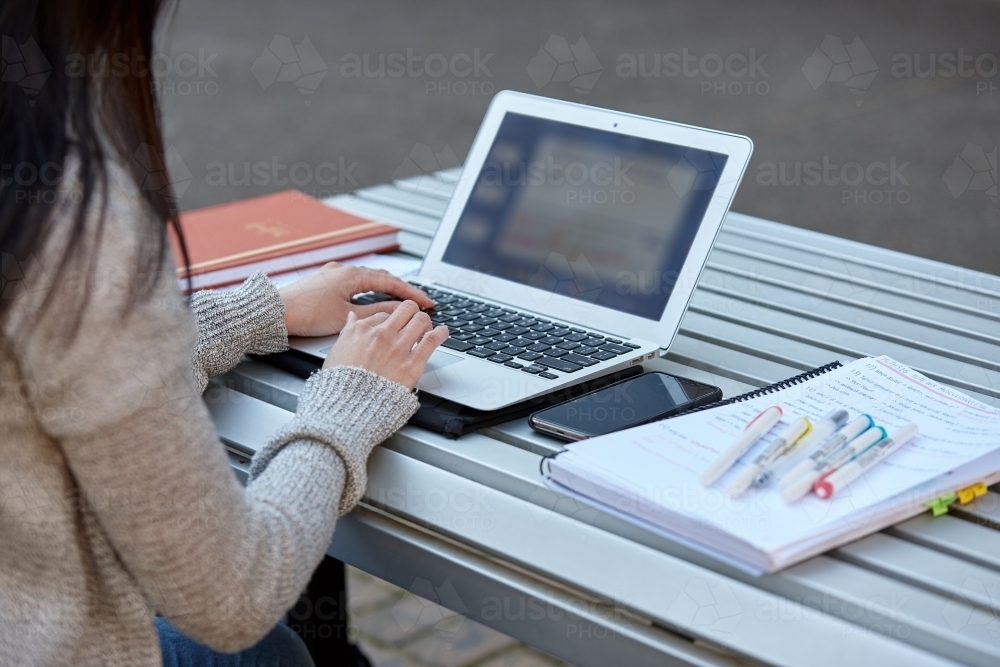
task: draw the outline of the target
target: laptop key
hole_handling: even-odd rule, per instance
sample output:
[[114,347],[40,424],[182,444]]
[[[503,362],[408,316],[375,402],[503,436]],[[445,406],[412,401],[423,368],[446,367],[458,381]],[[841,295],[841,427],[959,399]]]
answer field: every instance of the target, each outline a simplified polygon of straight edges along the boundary
[[518,336],[525,334],[530,330],[523,326],[512,326],[508,329],[506,329],[507,333]]
[[554,346],[562,342],[561,337],[554,336],[550,335],[542,339],[538,342],[545,344]]
[[499,318],[501,321],[513,323],[522,318],[518,313],[509,313],[511,314],[506,314]]
[[573,342],[581,342],[587,339],[588,337],[587,335],[577,332],[579,333],[572,333],[566,336],[565,335],[565,340]]
[[479,313],[484,311],[489,310],[490,307],[485,304],[480,303],[469,307],[468,311]]
[[523,327],[530,327],[536,324],[536,320],[532,318],[522,317],[522,318],[514,322],[517,325]]
[[526,367],[521,368],[521,370],[532,374],[538,374],[543,371],[543,367],[526,366]]
[[621,344],[622,342],[621,340],[613,338],[606,338],[607,342],[614,344]]
[[561,356],[561,361],[575,363],[585,367],[595,365],[600,362],[592,358],[573,353],[569,353],[562,357]]
[[507,331],[514,327],[510,323],[499,321],[495,321],[489,325],[492,328],[502,331]]
[[574,333],[584,333],[586,332],[582,329],[578,328],[570,328],[570,331]]
[[492,350],[488,350],[483,347],[478,347],[474,350],[470,350],[465,353],[483,360],[487,357],[491,357],[497,353]]
[[563,341],[555,346],[564,350],[572,350],[581,347],[580,343],[576,342],[568,341]]
[[614,344],[607,344],[600,347],[599,349],[603,351],[611,353],[615,355],[619,355],[628,353],[631,351],[629,348]]
[[552,380],[557,379],[558,379],[559,376],[549,372],[539,372],[538,375],[543,378]]
[[460,352],[464,352],[473,349],[475,346],[468,342],[454,339],[455,338],[447,338],[441,345],[446,348],[452,349]]
[[541,353],[529,351],[526,351],[521,354],[517,355],[520,359],[531,362],[541,358],[543,355]]
[[581,355],[590,355],[598,350],[597,348],[588,346],[582,346],[575,349],[574,352]]
[[549,323],[543,323],[541,324],[537,324],[531,327],[532,330],[538,332],[547,332],[555,328]]
[[480,336],[476,336],[467,341],[477,346],[482,346],[493,341],[491,338]]
[[[475,333],[484,331],[485,328],[483,326],[476,324],[469,323],[461,325],[461,330],[470,333]],[[451,329],[451,325],[449,325],[449,329]]]
[[498,353],[486,358],[488,362],[489,361],[496,363],[505,363],[513,358],[507,354]]
[[599,350],[589,355],[589,356],[600,361],[603,361],[615,358],[618,355],[603,351]]
[[509,347],[507,343],[502,342],[498,341],[494,341],[484,346],[485,348],[490,350],[499,351]]
[[592,347],[596,348],[606,343],[603,339],[593,336],[581,341],[584,346]]
[[547,345],[543,343],[537,343],[526,348],[530,351],[535,352],[544,352],[548,350],[551,346]]
[[633,349],[639,349],[640,345],[628,342],[623,342],[621,345],[628,348]]
[[503,333],[492,338],[496,341],[505,342],[509,342],[517,339],[517,337],[513,335],[507,333]]
[[475,323],[485,327],[493,325],[497,323],[497,319],[486,317],[479,317],[474,320]]
[[460,331],[450,335],[450,338],[462,341],[467,341],[475,336],[473,334],[467,333]]
[[490,328],[486,328],[478,333],[482,336],[493,337],[501,334],[503,332]]
[[532,331],[524,335],[525,338],[533,340],[538,340],[547,337],[544,332]]
[[537,364],[533,364],[531,365],[526,368],[531,369],[538,373],[546,371],[548,369],[544,366],[542,366]]
[[544,356],[540,359],[536,361],[537,364],[567,373],[572,373],[581,370],[583,367],[577,364],[571,362],[567,362],[560,359],[549,356]]
[[569,353],[567,350],[556,348],[551,348],[545,352],[545,354],[552,357],[561,357]]
[[524,367],[524,365],[513,361],[509,361],[504,363],[505,366],[516,369],[520,369]]
[[569,333],[569,329],[565,327],[557,327],[548,332],[551,336],[565,337]]
[[515,341],[511,341],[511,345],[514,346],[527,348],[536,343],[537,342],[523,337],[519,337]]
[[461,320],[471,321],[479,319],[480,315],[477,313],[466,311],[456,315],[457,318]]

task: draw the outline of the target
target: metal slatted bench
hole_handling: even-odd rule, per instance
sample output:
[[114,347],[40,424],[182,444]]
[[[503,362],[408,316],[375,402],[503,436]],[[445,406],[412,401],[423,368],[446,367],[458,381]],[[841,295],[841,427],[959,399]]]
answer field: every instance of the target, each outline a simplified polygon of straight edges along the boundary
[[[997,664],[1000,659],[1000,495],[992,492],[942,517],[920,516],[769,577],[752,578],[682,546],[553,492],[539,481],[539,459],[562,445],[532,431],[523,419],[451,440],[412,425],[404,428],[371,456],[369,489],[361,506],[339,523],[329,554],[406,589],[420,578],[457,594],[438,600],[466,616],[579,665],[866,665]],[[727,397],[835,360],[885,354],[991,405],[1000,405],[1000,278],[735,213],[729,214],[676,341],[664,357],[645,366],[720,385]],[[303,380],[259,361],[249,360],[217,380],[205,396],[238,475],[263,439],[291,417]],[[401,227],[402,252],[423,255],[460,173],[451,169],[327,199],[329,205]]]

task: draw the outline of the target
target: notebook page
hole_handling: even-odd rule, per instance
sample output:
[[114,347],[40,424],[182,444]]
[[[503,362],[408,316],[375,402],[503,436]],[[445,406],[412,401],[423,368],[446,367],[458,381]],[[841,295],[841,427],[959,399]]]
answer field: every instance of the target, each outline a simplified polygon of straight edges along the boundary
[[[803,384],[739,404],[679,417],[574,444],[552,462],[553,471],[563,464],[592,477],[594,484],[613,488],[627,499],[619,511],[665,509],[717,528],[768,552],[808,539],[813,534],[842,530],[853,520],[864,522],[865,510],[958,467],[1000,447],[1000,411],[933,381],[887,357],[861,359]],[[784,505],[774,484],[732,500],[724,492],[735,476],[793,420],[802,414],[816,421],[836,407],[848,408],[852,418],[866,412],[890,433],[911,421],[920,425],[920,433],[899,451],[828,501],[810,495],[794,505]],[[784,419],[711,488],[703,488],[698,479],[702,471],[737,438],[747,421],[769,405],[782,405]],[[864,525],[851,526],[851,532],[863,531]]]

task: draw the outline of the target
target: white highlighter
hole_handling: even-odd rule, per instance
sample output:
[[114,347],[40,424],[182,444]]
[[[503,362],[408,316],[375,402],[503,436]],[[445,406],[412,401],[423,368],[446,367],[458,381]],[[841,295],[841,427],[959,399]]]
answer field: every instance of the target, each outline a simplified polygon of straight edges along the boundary
[[773,428],[776,423],[781,419],[783,412],[779,406],[772,406],[761,412],[745,426],[743,434],[712,463],[702,474],[700,478],[701,484],[707,487],[713,484],[761,437]]
[[727,490],[728,496],[732,498],[740,496],[750,488],[756,478],[764,469],[793,448],[812,428],[810,421],[804,417],[800,417],[791,423],[781,435],[749,464],[732,483]]
[[[862,414],[861,416],[840,428],[831,438],[818,449],[810,454],[807,458],[784,475],[779,482],[779,488],[785,489],[804,475],[808,474],[822,461],[844,445],[874,425],[872,418],[866,414]],[[803,442],[803,452],[806,446],[811,443]],[[812,435],[808,439],[812,441]]]
[[[810,453],[813,448],[819,445],[847,423],[849,416],[849,412],[841,407],[832,411],[821,420],[812,425],[811,431],[804,435],[791,454],[787,457],[789,462],[782,462],[786,465],[791,465],[790,461],[797,460],[801,455]],[[780,468],[770,464],[766,469],[759,473],[752,483],[755,488],[765,486],[770,482]]]
[[913,422],[903,427],[892,435],[858,455],[825,478],[817,482],[814,489],[817,496],[826,499],[838,492],[899,449],[915,436],[918,431],[918,425]]
[[782,490],[782,500],[789,504],[796,502],[808,493],[813,488],[814,484],[824,476],[849,461],[855,456],[867,450],[887,436],[883,427],[873,426],[854,439],[819,462],[816,467]]

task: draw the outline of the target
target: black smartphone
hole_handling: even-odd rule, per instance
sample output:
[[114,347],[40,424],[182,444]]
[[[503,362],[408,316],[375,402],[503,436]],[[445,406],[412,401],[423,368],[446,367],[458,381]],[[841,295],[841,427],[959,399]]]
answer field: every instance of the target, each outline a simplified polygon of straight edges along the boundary
[[661,372],[650,372],[618,382],[533,414],[528,418],[531,428],[567,441],[576,441],[617,431],[666,418],[690,409],[721,400],[723,392],[717,387]]

